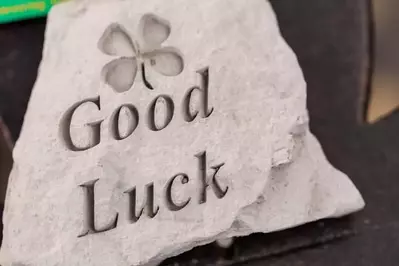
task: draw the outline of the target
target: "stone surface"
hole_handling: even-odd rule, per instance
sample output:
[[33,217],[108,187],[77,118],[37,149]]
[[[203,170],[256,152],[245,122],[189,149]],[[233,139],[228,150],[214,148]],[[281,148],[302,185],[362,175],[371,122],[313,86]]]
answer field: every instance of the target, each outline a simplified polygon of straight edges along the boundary
[[[280,230],[327,217],[338,217],[360,209],[364,204],[361,196],[347,177],[329,165],[317,141],[309,131],[306,107],[306,86],[295,56],[280,36],[274,15],[268,3],[261,0],[248,2],[225,0],[201,2],[177,0],[170,1],[153,0],[144,2],[136,1],[74,1],[55,8],[50,15],[40,73],[32,94],[21,135],[14,152],[15,163],[10,180],[4,218],[3,265],[140,265],[156,262],[199,245],[228,237]],[[137,222],[128,202],[137,191],[138,199],[136,217],[145,198],[145,187],[154,189],[153,211],[148,207]],[[90,196],[94,190],[94,203]]]

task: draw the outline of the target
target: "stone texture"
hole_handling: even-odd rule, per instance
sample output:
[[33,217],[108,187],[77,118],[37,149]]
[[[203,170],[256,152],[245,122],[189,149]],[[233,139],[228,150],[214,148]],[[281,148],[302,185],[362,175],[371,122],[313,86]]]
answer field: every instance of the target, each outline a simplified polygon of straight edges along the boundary
[[[309,131],[306,107],[306,86],[295,56],[280,35],[272,9],[266,1],[213,0],[204,2],[177,0],[170,1],[153,0],[149,1],[75,1],[55,7],[50,15],[40,73],[32,94],[21,135],[14,152],[15,162],[8,190],[4,219],[3,265],[142,265],[156,262],[199,245],[228,237],[280,230],[327,217],[338,217],[361,209],[364,204],[359,193],[347,177],[328,163],[317,141]],[[148,208],[135,224],[129,219],[128,200],[134,186],[137,190],[139,207],[143,201],[145,185],[154,184],[154,202],[160,211],[152,218],[148,217]],[[117,227],[105,232],[77,237],[85,231],[88,210],[84,204],[88,186],[94,186],[96,228],[105,227],[118,215]],[[165,113],[164,107],[171,104],[169,100],[159,100],[152,113],[150,106],[158,95],[170,95],[175,109]],[[72,105],[91,98],[92,103],[81,104],[72,117],[70,132],[67,114]],[[167,182],[177,173],[186,173],[189,179],[176,178],[171,191],[172,199],[168,199]],[[116,109],[123,104],[132,104],[120,112],[120,130],[112,123]],[[209,186],[206,191],[206,203],[202,197],[201,174],[207,171]],[[192,94],[190,108],[185,111],[187,92],[194,86],[199,86]],[[188,205],[178,211],[166,203],[171,200],[179,206],[190,198]],[[94,130],[102,120],[100,135],[88,134]],[[221,188],[216,188],[211,178],[217,169],[216,179]],[[187,122],[196,110],[199,114],[191,122]],[[198,165],[201,160],[206,163],[205,171]],[[208,80],[208,98],[204,93]],[[163,121],[170,121],[163,130]],[[199,156],[206,150],[206,158]]]

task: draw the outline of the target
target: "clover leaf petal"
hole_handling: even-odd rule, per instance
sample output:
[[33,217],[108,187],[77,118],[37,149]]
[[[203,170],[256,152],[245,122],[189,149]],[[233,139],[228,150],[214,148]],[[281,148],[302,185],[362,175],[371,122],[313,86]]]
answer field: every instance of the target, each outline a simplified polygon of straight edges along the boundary
[[136,55],[135,48],[131,39],[125,29],[121,25],[116,23],[111,23],[107,28],[100,39],[98,44],[98,48],[104,53],[108,55],[117,56],[132,56]]
[[104,79],[106,83],[112,87],[114,91],[118,93],[122,93],[128,91],[132,86],[136,77],[138,68],[137,59],[132,57],[130,58],[122,58],[116,59],[104,66],[102,73]]
[[166,76],[175,76],[179,74],[183,71],[184,67],[184,63],[183,59],[178,50],[172,47],[167,47],[145,54],[145,58],[154,69],[158,72]]
[[141,18],[140,25],[142,37],[146,45],[150,47],[155,48],[159,47],[169,36],[171,32],[171,27],[167,21],[153,14],[146,14]]

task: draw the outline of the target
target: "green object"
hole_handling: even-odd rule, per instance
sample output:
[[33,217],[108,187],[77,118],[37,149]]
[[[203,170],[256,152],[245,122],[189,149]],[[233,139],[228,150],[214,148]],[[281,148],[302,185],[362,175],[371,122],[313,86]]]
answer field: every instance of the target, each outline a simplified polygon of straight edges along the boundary
[[4,23],[16,21],[26,19],[45,16],[53,5],[63,1],[64,0],[0,0],[0,23]]

